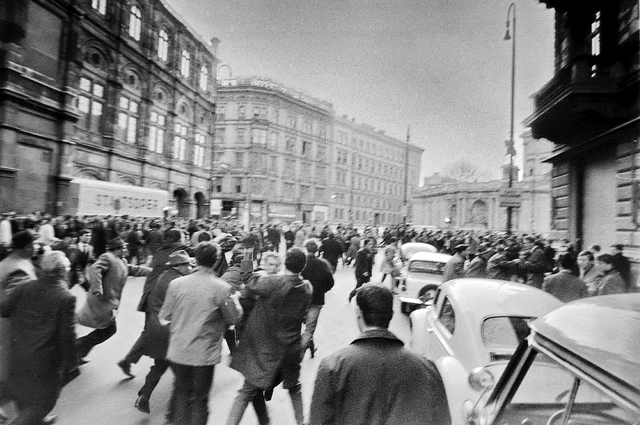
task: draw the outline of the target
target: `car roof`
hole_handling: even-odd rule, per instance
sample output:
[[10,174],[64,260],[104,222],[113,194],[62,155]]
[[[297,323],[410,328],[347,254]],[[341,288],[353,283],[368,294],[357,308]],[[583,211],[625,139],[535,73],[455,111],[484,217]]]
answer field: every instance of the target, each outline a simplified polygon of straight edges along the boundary
[[414,260],[423,261],[429,261],[442,262],[446,263],[451,257],[451,255],[442,253],[426,252],[417,252],[410,256],[409,261],[416,261]]
[[506,316],[539,317],[562,305],[562,302],[550,294],[537,288],[527,285],[514,282],[481,278],[462,278],[448,281],[441,285],[441,291],[450,293],[453,302],[473,321],[478,322],[489,316]]
[[640,294],[620,294],[586,298],[568,303],[533,322],[530,326],[534,331],[608,373],[640,390],[640,318]]

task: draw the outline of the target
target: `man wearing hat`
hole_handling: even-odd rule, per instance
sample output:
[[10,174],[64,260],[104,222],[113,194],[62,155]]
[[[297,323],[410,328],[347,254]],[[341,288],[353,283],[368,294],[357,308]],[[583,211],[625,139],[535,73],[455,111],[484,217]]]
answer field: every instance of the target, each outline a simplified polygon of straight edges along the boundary
[[611,254],[613,258],[613,266],[620,274],[626,285],[627,292],[631,285],[631,265],[629,259],[622,254],[624,246],[621,244],[615,244],[611,246]]
[[91,265],[88,272],[88,278],[90,287],[85,304],[77,316],[79,324],[96,329],[92,332],[76,340],[77,353],[80,359],[84,358],[91,350],[95,346],[105,341],[115,334],[117,330],[115,318],[117,314],[123,289],[129,276],[147,276],[151,272],[150,268],[142,266],[133,266],[126,263],[123,258],[126,253],[126,245],[122,238],[117,237],[109,241],[107,245],[107,252],[101,255],[96,262]]
[[[36,248],[35,243],[36,235],[28,230],[15,233],[12,237],[11,251],[7,257],[0,262],[0,303],[4,300],[17,285],[36,279],[35,268],[32,259],[36,252]],[[9,374],[8,366],[9,362],[9,344],[10,340],[8,319],[0,318],[0,405],[9,402],[9,397],[7,391],[7,381]],[[0,421],[5,416],[0,407]]]
[[130,365],[137,362],[144,354],[154,359],[154,364],[150,369],[145,379],[145,384],[139,391],[135,406],[138,410],[144,413],[150,413],[149,400],[151,395],[164,373],[171,364],[165,359],[169,342],[169,329],[161,325],[158,319],[158,314],[163,304],[169,283],[175,279],[190,274],[192,270],[193,260],[184,250],[179,250],[170,255],[166,264],[167,268],[161,275],[151,290],[146,306],[145,317],[145,327],[134,347],[141,346],[140,350],[132,350],[118,364],[125,373],[131,378]]
[[454,246],[454,255],[449,259],[445,265],[443,272],[443,283],[453,279],[462,278],[464,275],[464,265],[467,255],[469,245],[461,243]]
[[477,248],[475,256],[468,266],[464,272],[464,278],[486,278],[487,274],[487,265],[488,261],[491,257],[493,255],[493,251],[489,243],[483,242]]

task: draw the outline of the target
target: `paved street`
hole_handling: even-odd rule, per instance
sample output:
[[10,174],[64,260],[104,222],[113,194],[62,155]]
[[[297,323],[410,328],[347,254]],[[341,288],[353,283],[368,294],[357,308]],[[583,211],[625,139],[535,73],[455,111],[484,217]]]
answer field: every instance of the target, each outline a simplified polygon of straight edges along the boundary
[[[123,295],[118,321],[118,333],[108,341],[96,347],[87,358],[90,362],[82,367],[82,374],[65,389],[54,411],[59,415],[58,425],[139,424],[164,424],[165,407],[170,395],[172,376],[169,371],[154,392],[151,401],[151,415],[138,412],[133,406],[137,393],[152,362],[146,357],[132,367],[135,379],[127,380],[116,364],[127,352],[143,328],[144,314],[135,311],[140,297],[144,278],[130,278]],[[355,285],[353,269],[339,266],[335,275],[336,285],[326,296],[326,304],[321,314],[315,338],[318,349],[315,359],[311,359],[307,353],[303,362],[301,379],[306,414],[308,414],[316,371],[321,359],[341,347],[348,344],[358,333],[354,315],[347,301],[348,294]],[[243,380],[241,375],[227,366],[229,360],[227,347],[223,343],[223,361],[215,369],[214,385],[210,396],[210,415],[209,424],[220,424],[225,422],[237,390],[241,387]],[[268,405],[273,423],[280,425],[293,425],[295,421],[287,392],[280,386],[274,392],[273,398]],[[407,317],[401,314],[396,305],[396,314],[391,325],[391,330],[407,343],[410,335]],[[257,419],[250,405],[245,414],[243,425],[257,424]],[[382,253],[378,253],[374,268],[374,280],[381,278],[379,270]],[[73,291],[78,297],[78,305],[83,304],[84,292],[75,287]],[[89,332],[88,328],[78,327],[79,336]]]

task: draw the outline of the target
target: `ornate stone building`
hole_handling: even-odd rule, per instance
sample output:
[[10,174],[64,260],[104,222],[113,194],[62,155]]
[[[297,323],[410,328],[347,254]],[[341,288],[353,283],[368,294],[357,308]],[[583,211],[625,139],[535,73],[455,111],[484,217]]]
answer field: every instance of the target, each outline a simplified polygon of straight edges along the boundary
[[330,152],[333,106],[329,103],[306,95],[264,78],[253,77],[218,80],[218,105],[216,117],[216,130],[214,172],[214,193],[219,202],[219,214],[223,216],[235,215],[245,223],[256,223],[277,220],[288,222],[298,220],[308,223],[326,221],[328,217]]
[[[52,213],[84,213],[160,215],[167,209],[175,209],[180,216],[205,216],[209,211],[214,106],[216,91],[215,70],[218,62],[215,51],[217,40],[210,43],[203,40],[162,0],[92,0],[74,1],[8,0],[4,6],[0,71],[0,210],[32,211],[41,210]],[[90,184],[91,179],[110,184]]]
[[[484,182],[462,182],[436,175],[425,179],[423,186],[416,190],[413,201],[414,209],[414,224],[433,226],[439,228],[464,229],[482,229],[500,231],[506,230],[506,208],[500,206],[501,191],[506,187],[509,174],[509,164],[504,164],[502,179]],[[550,231],[550,211],[551,207],[550,180],[551,165],[542,161],[551,155],[552,144],[545,140],[534,140],[528,130],[523,136],[523,177],[514,182],[513,188],[520,196],[520,207],[513,209],[513,231],[528,233],[532,232],[548,235]],[[518,168],[514,167],[513,175],[518,175]]]
[[[401,221],[405,178],[412,182],[418,182],[422,149],[387,136],[371,126],[334,116],[332,105],[263,78],[222,78],[218,83],[218,106],[216,118],[216,130],[214,172],[215,197],[219,199],[219,215],[235,215],[246,223],[253,223],[280,220],[287,222],[296,220],[308,223],[323,223],[388,224]],[[408,152],[409,174],[405,176],[405,163]]]

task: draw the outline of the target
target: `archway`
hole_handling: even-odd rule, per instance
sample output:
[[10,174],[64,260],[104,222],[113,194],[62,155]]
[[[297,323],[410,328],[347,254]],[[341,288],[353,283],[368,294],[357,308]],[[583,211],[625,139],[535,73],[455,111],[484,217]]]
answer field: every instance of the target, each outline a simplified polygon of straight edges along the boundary
[[178,217],[187,218],[189,217],[189,205],[190,203],[188,197],[188,193],[183,188],[179,188],[173,191],[173,195],[177,211],[178,211]]
[[201,218],[207,218],[208,216],[208,212],[207,210],[208,204],[206,201],[204,194],[201,192],[197,192],[194,196],[194,197],[196,204],[196,218],[200,219]]
[[470,215],[470,223],[473,227],[482,228],[488,228],[488,206],[484,201],[480,200],[476,200],[471,206]]

